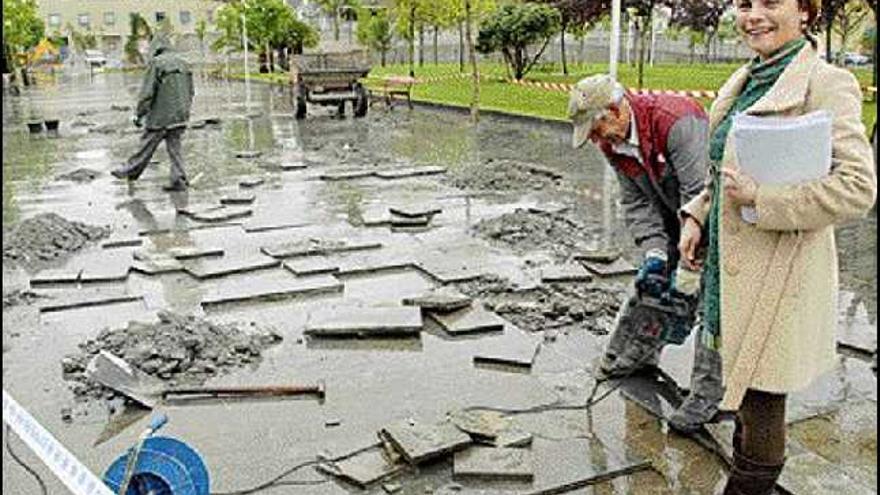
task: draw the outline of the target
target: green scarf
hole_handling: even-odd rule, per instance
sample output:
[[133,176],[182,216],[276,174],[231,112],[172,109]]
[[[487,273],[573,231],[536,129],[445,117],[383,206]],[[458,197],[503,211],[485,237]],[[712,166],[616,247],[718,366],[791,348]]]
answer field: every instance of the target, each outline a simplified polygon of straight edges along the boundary
[[807,38],[799,38],[784,45],[766,60],[756,57],[750,64],[747,82],[728,112],[715,130],[710,139],[710,168],[713,174],[712,199],[708,225],[708,245],[707,256],[703,273],[704,315],[704,323],[702,335],[703,344],[712,349],[720,349],[721,290],[720,273],[719,232],[721,212],[721,196],[723,192],[721,181],[720,166],[724,154],[725,144],[735,115],[746,110],[759,100],[771,89],[785,69],[807,42]]

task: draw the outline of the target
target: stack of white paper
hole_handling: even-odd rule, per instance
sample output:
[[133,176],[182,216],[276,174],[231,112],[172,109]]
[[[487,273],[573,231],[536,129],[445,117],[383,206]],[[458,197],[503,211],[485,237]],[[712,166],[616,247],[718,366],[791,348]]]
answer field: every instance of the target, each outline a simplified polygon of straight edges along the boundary
[[[831,167],[831,139],[832,115],[829,111],[822,110],[795,117],[763,117],[744,114],[736,115],[733,120],[732,131],[734,135],[736,157],[742,172],[752,177],[760,184],[789,185],[817,179],[827,175]],[[754,224],[757,220],[756,210],[750,207],[743,207],[741,213],[743,220]]]

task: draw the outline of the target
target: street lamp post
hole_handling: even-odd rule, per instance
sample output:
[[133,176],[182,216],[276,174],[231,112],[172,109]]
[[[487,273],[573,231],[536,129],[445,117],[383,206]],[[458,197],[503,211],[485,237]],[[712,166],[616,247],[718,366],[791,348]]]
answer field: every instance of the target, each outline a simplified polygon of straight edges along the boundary
[[[609,70],[609,74],[616,80],[618,79],[618,68],[620,37],[621,7],[621,0],[612,0],[611,25],[611,29]],[[603,168],[603,217],[604,237],[603,242],[606,247],[610,247],[612,238],[612,203],[611,198],[613,190],[613,182],[612,171],[609,165]]]

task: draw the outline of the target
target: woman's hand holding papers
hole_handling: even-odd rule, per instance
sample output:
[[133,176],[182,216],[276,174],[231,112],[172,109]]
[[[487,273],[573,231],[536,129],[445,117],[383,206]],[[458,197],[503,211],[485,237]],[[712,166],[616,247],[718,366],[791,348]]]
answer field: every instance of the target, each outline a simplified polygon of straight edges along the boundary
[[726,196],[740,206],[754,206],[756,199],[758,186],[755,180],[743,173],[737,170],[729,168],[722,168],[721,172],[724,177],[724,189]]

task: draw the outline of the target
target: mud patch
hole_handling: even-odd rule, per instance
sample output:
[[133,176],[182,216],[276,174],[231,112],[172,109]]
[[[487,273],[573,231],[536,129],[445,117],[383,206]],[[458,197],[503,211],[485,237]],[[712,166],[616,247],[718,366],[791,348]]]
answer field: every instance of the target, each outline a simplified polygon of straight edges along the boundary
[[56,180],[67,180],[80,183],[89,182],[97,178],[100,174],[100,172],[86,168],[80,168],[76,170],[56,176]]
[[21,263],[32,266],[58,259],[82,248],[89,242],[95,241],[108,236],[110,232],[109,227],[93,226],[75,221],[69,221],[54,213],[48,213],[35,216],[21,222],[8,236],[4,235],[3,262]]
[[3,310],[20,305],[28,305],[45,297],[47,297],[26,289],[20,289],[3,294],[2,305]]
[[627,298],[627,288],[619,283],[550,283],[527,289],[519,289],[506,280],[494,275],[488,275],[475,280],[455,284],[458,290],[469,296],[481,299],[485,308],[500,315],[521,329],[533,332],[558,329],[566,331],[582,329],[598,335],[604,335],[609,333],[618,310]]
[[497,160],[489,158],[484,161],[482,165],[463,168],[447,176],[447,180],[450,185],[466,190],[495,191],[516,191],[541,190],[560,186],[562,182],[562,175],[536,165],[510,160]]
[[68,381],[77,400],[86,400],[90,398],[111,398],[115,394],[102,386],[87,379],[85,373],[86,367],[93,356],[104,350],[120,357],[145,373],[164,380],[171,386],[182,383],[193,385],[201,384],[209,377],[260,361],[262,353],[268,347],[278,343],[283,338],[271,328],[258,326],[254,323],[217,324],[192,316],[185,316],[162,310],[158,312],[159,322],[153,323],[129,322],[125,328],[103,330],[98,336],[79,345],[81,352],[66,356],[62,361],[63,378]]
[[513,212],[479,222],[473,228],[476,235],[519,252],[547,249],[551,251],[557,258],[567,259],[573,252],[584,249],[599,240],[599,227],[586,224],[572,218],[573,214],[567,211],[558,212],[519,208]]

